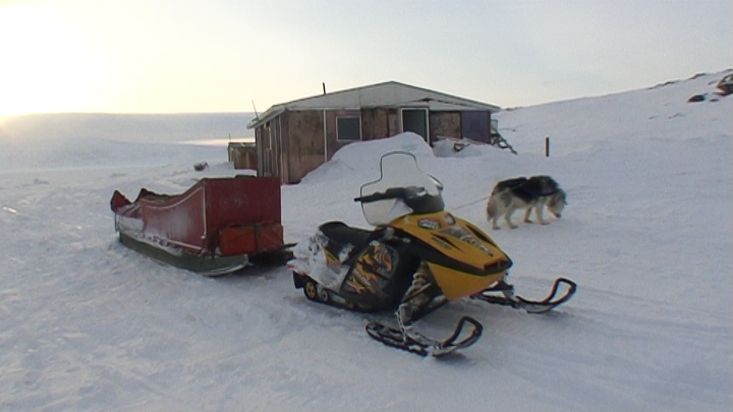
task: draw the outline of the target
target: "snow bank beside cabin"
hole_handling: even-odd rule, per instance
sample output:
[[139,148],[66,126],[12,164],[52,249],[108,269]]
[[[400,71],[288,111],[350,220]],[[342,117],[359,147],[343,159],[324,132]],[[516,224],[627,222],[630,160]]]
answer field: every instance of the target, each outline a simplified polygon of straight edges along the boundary
[[338,180],[343,178],[346,173],[352,176],[373,176],[368,180],[375,180],[379,178],[379,168],[381,156],[392,151],[402,151],[414,154],[421,164],[421,159],[432,158],[433,154],[430,147],[421,136],[411,132],[405,132],[389,138],[351,143],[341,148],[333,155],[331,159],[306,175],[301,182],[307,184],[316,184],[320,182]]

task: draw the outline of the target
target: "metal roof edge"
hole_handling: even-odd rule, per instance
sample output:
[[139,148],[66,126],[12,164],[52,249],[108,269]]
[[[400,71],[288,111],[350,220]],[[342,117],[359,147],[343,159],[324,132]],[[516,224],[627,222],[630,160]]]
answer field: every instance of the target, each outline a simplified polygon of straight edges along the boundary
[[[498,106],[437,91],[392,80],[341,90],[329,93],[311,96],[273,105],[262,115],[252,120],[247,126],[248,130],[254,128],[288,110],[304,110],[307,108],[298,108],[297,103],[321,97],[327,95],[332,96],[385,85],[389,84],[393,84],[430,93],[438,94],[449,98],[459,100],[454,102],[448,101],[444,102],[458,105],[471,104],[483,107],[490,111],[495,112],[502,111],[502,108]],[[307,110],[336,110],[344,108],[313,108],[311,107]]]
[[252,129],[259,126],[264,123],[281,114],[286,111],[286,107],[280,107],[283,105],[276,105],[269,108],[266,112],[252,120],[247,124],[247,129]]
[[440,94],[453,99],[457,99],[466,102],[486,107],[497,112],[503,109],[499,106],[498,106],[473,100],[450,94],[426,88],[407,84],[396,81],[392,81],[391,83],[399,84],[399,85],[427,92]]

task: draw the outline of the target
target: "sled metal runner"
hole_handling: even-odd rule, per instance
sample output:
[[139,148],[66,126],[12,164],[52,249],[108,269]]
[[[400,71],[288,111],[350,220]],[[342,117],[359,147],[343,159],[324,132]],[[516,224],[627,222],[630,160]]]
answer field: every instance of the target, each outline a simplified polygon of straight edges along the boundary
[[196,255],[185,253],[172,253],[163,248],[157,247],[120,232],[119,239],[122,244],[135,251],[166,264],[191,271],[207,277],[213,277],[222,276],[262,262],[266,264],[286,262],[292,255],[288,249],[293,244],[286,244],[279,250],[271,251],[251,256],[247,254],[242,254],[230,256],[204,255]]
[[[576,283],[566,278],[557,278],[554,282],[550,293],[545,299],[537,301],[529,300],[514,294],[514,286],[503,281],[492,287],[470,297],[484,302],[512,307],[516,309],[522,309],[530,313],[538,314],[548,312],[554,308],[566,302],[573,296],[577,289]],[[557,297],[561,285],[565,285],[568,288],[562,296]],[[503,296],[492,295],[497,292],[501,292]]]

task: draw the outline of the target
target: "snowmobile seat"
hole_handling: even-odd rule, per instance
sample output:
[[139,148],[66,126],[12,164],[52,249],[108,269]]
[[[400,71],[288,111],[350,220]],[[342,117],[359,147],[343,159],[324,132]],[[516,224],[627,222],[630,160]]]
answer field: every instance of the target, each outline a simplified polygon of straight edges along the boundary
[[352,245],[352,250],[359,250],[369,242],[373,232],[368,230],[351,227],[340,221],[331,221],[323,224],[319,226],[319,230],[329,239],[329,244],[334,246],[338,245],[340,249],[348,244]]

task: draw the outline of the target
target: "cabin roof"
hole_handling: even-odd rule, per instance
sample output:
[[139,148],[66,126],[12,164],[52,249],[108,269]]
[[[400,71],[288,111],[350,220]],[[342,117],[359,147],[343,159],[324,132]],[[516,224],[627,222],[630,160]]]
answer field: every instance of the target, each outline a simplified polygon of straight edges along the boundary
[[386,107],[400,107],[427,108],[432,111],[484,111],[497,112],[502,109],[497,106],[427,89],[409,85],[394,81],[380,83],[299,99],[284,103],[274,105],[249,123],[247,128],[254,128],[288,110],[294,111],[307,110],[341,110]]

